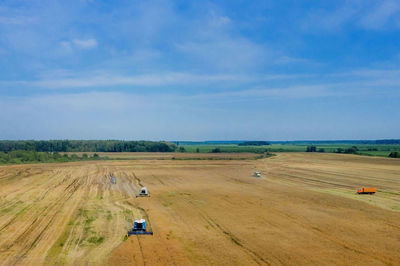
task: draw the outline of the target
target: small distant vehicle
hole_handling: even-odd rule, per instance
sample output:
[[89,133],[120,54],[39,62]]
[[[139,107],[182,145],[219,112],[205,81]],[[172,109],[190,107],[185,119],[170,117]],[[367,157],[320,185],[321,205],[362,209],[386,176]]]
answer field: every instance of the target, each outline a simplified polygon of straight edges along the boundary
[[254,177],[261,177],[261,173],[257,171],[254,172]]
[[116,177],[112,175],[110,179],[110,180],[112,184],[116,184],[117,183],[116,178]]
[[133,235],[153,235],[153,232],[151,231],[147,231],[146,222],[144,219],[135,219],[133,226],[133,228],[128,231],[128,236]]
[[148,187],[143,187],[141,188],[139,194],[135,197],[144,197],[149,196],[149,192],[147,188]]
[[376,188],[362,188],[358,189],[357,193],[360,194],[374,194],[378,191],[377,190]]

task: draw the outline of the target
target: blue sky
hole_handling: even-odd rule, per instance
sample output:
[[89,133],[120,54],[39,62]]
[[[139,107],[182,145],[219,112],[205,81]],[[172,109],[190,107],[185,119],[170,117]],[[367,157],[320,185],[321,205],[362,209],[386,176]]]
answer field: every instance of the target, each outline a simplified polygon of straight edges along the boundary
[[222,140],[245,139],[278,140],[364,139],[400,138],[400,0],[309,1],[166,1],[14,1],[0,1],[0,139],[120,139],[177,140]]

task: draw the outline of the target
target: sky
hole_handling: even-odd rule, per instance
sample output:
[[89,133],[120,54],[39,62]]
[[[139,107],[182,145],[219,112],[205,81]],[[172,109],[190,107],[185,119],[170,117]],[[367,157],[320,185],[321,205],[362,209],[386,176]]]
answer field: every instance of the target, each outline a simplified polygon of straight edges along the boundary
[[0,5],[0,139],[96,139],[151,140],[311,140],[400,138],[400,0],[336,0],[328,1],[306,0],[275,0],[179,1],[160,0],[152,1],[72,1],[1,0]]

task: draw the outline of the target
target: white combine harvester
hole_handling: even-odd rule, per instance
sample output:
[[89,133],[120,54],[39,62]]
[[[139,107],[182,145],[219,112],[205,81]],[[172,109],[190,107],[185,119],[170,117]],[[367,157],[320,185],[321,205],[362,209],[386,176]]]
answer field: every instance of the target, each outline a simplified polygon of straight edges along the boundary
[[261,173],[259,171],[255,171],[253,175],[253,176],[258,178],[261,177]]
[[142,187],[140,190],[139,194],[135,196],[138,197],[145,197],[149,196],[149,192],[147,188],[148,187]]

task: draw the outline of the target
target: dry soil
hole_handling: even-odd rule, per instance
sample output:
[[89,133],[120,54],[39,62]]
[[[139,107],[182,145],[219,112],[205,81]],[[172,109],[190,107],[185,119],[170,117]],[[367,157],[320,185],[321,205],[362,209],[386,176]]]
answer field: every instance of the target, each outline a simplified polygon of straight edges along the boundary
[[[256,160],[167,160],[155,160],[143,159],[116,161],[94,161],[58,164],[41,164],[0,166],[0,264],[5,265],[97,265],[101,264],[120,265],[211,265],[327,265],[331,264],[352,265],[400,265],[400,160],[393,159],[334,154],[282,153],[274,157]],[[135,218],[146,218],[154,236],[124,236]],[[356,189],[364,186],[378,187],[378,193],[374,195],[356,195]],[[135,198],[141,186],[147,186],[150,191],[151,197]],[[117,177],[117,184],[110,183],[110,173]],[[261,171],[262,178],[253,177],[253,171]]]

